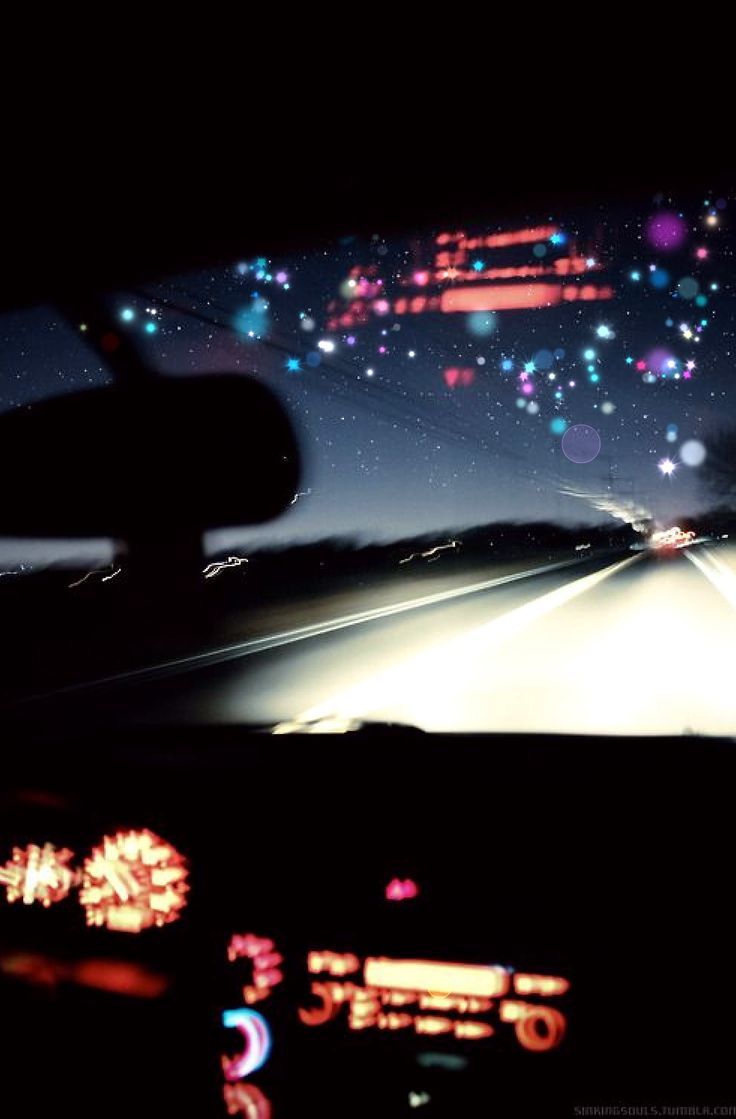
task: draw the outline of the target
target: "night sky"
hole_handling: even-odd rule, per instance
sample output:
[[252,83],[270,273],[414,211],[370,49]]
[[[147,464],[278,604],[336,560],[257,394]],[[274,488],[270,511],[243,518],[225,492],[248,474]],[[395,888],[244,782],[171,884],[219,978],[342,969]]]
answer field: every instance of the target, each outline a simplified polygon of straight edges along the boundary
[[[731,392],[736,304],[732,274],[734,239],[728,199],[703,198],[644,200],[638,213],[598,204],[583,214],[531,213],[526,224],[483,214],[463,231],[472,241],[460,264],[440,265],[439,229],[387,242],[378,234],[368,241],[350,238],[291,259],[235,258],[230,266],[110,296],[109,306],[120,330],[133,334],[148,360],[165,375],[235,370],[257,375],[277,391],[295,420],[306,454],[301,494],[283,517],[269,525],[212,534],[210,547],[241,547],[338,535],[378,541],[419,533],[443,534],[489,521],[550,519],[565,524],[591,524],[609,520],[605,507],[632,521],[650,516],[664,526],[715,504],[700,468],[713,437],[735,414]],[[0,317],[0,408],[5,409],[109,380],[103,363],[85,340],[83,323],[67,323],[50,307]],[[611,290],[611,298],[580,299],[578,290],[553,306],[449,313],[436,309],[401,313],[401,302],[423,297],[441,303],[445,292],[530,284],[540,282]],[[523,232],[517,244],[486,247],[490,235]],[[15,559],[32,551],[6,543],[1,556]],[[545,236],[523,239],[526,228],[548,230]]]

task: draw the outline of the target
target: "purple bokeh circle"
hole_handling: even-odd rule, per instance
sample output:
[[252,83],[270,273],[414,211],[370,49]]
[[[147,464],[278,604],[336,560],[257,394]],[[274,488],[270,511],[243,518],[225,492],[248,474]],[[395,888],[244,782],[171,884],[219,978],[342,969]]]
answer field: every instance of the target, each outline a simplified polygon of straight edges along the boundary
[[681,247],[687,237],[687,227],[685,221],[675,213],[669,212],[661,212],[649,217],[646,228],[646,236],[649,243],[655,248],[662,251],[673,251]]
[[597,430],[585,424],[576,424],[568,428],[564,433],[561,444],[563,452],[569,461],[578,464],[585,464],[594,460],[601,451],[601,439]]
[[662,347],[656,347],[648,353],[645,357],[647,368],[657,376],[661,376],[667,373],[670,368],[669,362],[673,360],[673,356],[671,352]]

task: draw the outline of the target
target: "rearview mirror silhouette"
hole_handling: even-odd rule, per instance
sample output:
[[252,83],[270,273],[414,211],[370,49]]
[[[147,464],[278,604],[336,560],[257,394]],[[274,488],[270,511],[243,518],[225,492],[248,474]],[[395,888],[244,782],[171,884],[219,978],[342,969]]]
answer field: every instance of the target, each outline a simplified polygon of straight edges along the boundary
[[238,374],[153,378],[131,385],[117,385],[56,398],[0,415],[0,534],[51,537],[110,536],[127,541],[132,549],[147,551],[163,543],[198,539],[208,529],[265,522],[283,512],[299,488],[300,458],[294,431],[282,405],[264,385]]

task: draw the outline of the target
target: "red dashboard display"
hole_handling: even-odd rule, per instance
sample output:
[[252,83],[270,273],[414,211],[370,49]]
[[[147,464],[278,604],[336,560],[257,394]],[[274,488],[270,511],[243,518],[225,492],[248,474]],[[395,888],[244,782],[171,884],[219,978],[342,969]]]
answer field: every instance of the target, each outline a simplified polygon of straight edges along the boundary
[[172,845],[147,829],[115,833],[105,837],[85,860],[81,868],[72,868],[69,864],[75,853],[68,848],[58,849],[51,843],[14,848],[12,857],[0,870],[0,883],[6,886],[7,899],[11,904],[20,900],[25,906],[38,902],[45,908],[64,900],[73,887],[79,887],[79,900],[86,912],[87,924],[112,930],[136,933],[177,920],[186,904],[188,870],[186,860]]
[[[535,1054],[560,1047],[568,1025],[563,1011],[548,1001],[565,995],[571,985],[565,977],[517,971],[507,966],[374,956],[361,957],[355,953],[323,949],[308,951],[306,962],[311,998],[308,1004],[296,1006],[286,1014],[310,1029],[342,1023],[348,1031],[407,1032],[426,1037],[446,1036],[462,1042],[480,1042],[493,1038],[497,1031],[509,1028],[522,1048]],[[274,1039],[264,1014],[248,1008],[254,1002],[264,1003],[283,979],[283,958],[272,939],[249,934],[232,936],[227,953],[229,962],[249,960],[254,974],[241,989],[245,1006],[223,1011],[223,1025],[240,1033],[237,1053],[222,1056],[224,1102],[229,1114],[258,1115],[257,1106],[267,1106],[266,1098],[236,1091],[268,1062]]]

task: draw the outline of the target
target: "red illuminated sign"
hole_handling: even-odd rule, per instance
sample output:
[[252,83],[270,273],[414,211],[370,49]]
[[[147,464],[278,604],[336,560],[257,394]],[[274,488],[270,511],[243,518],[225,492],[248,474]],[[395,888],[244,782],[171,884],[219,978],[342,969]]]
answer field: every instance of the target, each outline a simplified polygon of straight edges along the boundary
[[[538,309],[574,302],[613,299],[614,292],[611,285],[580,281],[586,276],[601,271],[601,264],[593,257],[582,255],[573,243],[565,254],[560,251],[568,239],[556,225],[550,224],[513,231],[470,237],[464,232],[442,232],[434,239],[432,267],[412,269],[397,279],[399,288],[415,290],[416,294],[402,294],[392,299],[376,266],[354,266],[340,289],[341,298],[328,304],[327,330],[347,329],[364,325],[376,316],[421,314],[431,312],[448,314]],[[504,250],[518,249],[534,245],[535,258],[524,263],[489,261],[488,257]]]

